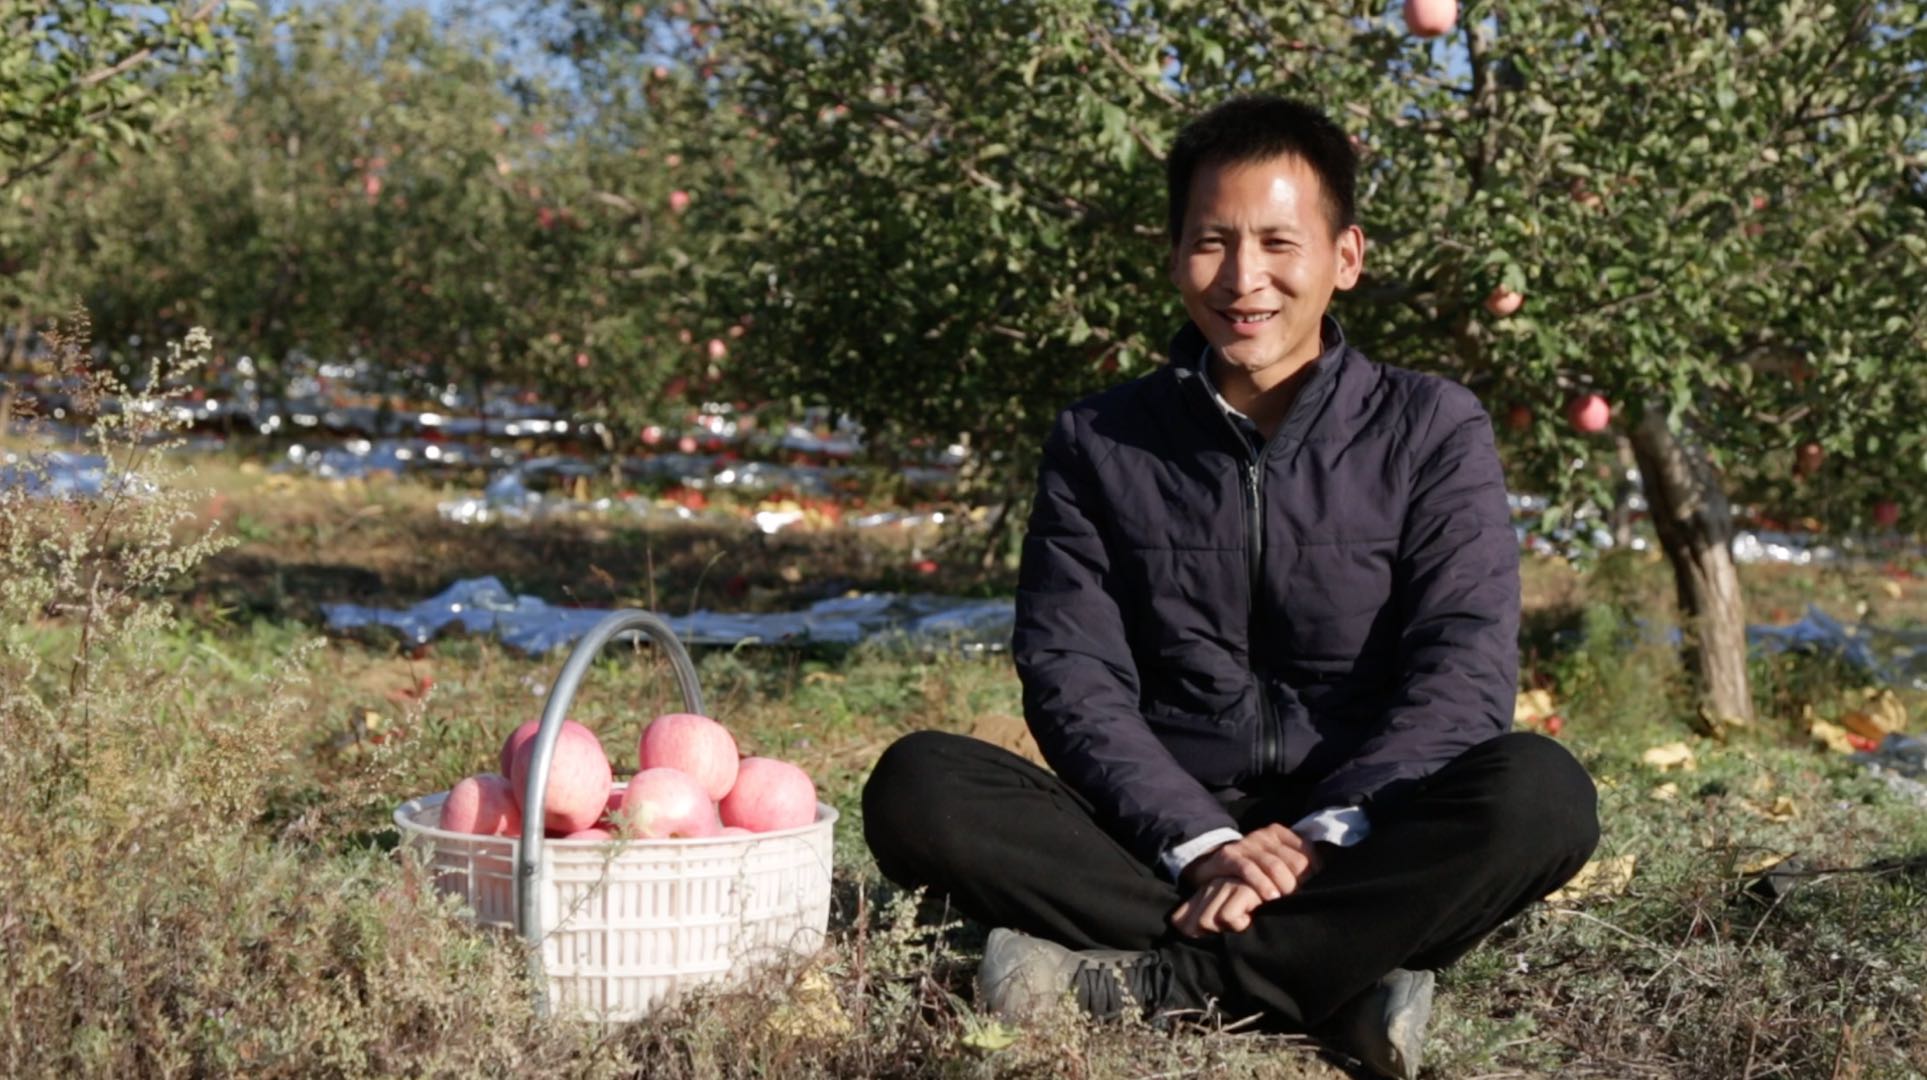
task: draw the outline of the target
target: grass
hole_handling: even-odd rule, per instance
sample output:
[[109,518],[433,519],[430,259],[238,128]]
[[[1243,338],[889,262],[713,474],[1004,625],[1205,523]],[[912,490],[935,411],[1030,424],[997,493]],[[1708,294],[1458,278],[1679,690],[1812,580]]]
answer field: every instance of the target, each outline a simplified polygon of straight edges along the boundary
[[[405,482],[338,486],[214,462],[191,484],[212,486],[174,517],[115,522],[111,505],[0,505],[11,560],[0,597],[1,859],[10,870],[0,896],[0,1073],[11,1076],[189,1075],[1116,1076],[1330,1077],[1343,1072],[1299,1041],[1229,1032],[1087,1025],[1064,1016],[1033,1030],[1007,1030],[971,1010],[968,986],[984,928],[938,917],[881,881],[862,844],[858,792],[875,755],[901,732],[932,727],[1009,739],[1021,704],[1009,662],[862,648],[841,651],[703,650],[698,659],[710,707],[752,750],[799,760],[841,812],[831,946],[821,955],[731,994],[696,995],[646,1022],[609,1031],[538,1022],[516,944],[473,929],[393,856],[392,807],[488,767],[504,733],[535,714],[561,657],[521,658],[484,639],[448,639],[414,651],[384,640],[321,640],[311,606],[323,598],[404,605],[463,577],[492,572],[553,600],[783,608],[831,587],[902,587],[905,538],[840,532],[764,538],[732,527],[644,529],[587,521],[479,529],[440,522],[431,492]],[[1567,722],[1562,737],[1602,784],[1603,860],[1631,860],[1631,877],[1528,912],[1443,976],[1428,1076],[1909,1077],[1927,1068],[1927,814],[1849,762],[1811,747],[1802,718],[1842,709],[1858,678],[1824,657],[1781,656],[1756,663],[1762,723],[1720,744],[1691,734],[1671,655],[1642,636],[1635,617],[1668,610],[1664,567],[1625,557],[1586,571],[1539,561],[1529,567],[1525,679],[1554,691]],[[1884,573],[1752,568],[1746,581],[1757,610],[1821,608],[1916,624],[1927,609],[1921,585]],[[576,717],[601,732],[620,770],[632,767],[640,723],[677,704],[668,674],[648,651],[604,657],[576,702]],[[116,587],[142,536],[187,536],[212,519],[237,543],[182,573]],[[1008,568],[944,570],[936,589],[990,593],[1009,588]],[[1783,894],[1761,894],[1759,867],[1781,855],[1805,865]],[[1696,765],[1662,772],[1643,752],[1685,741]],[[710,594],[716,574],[751,577],[760,593]],[[47,544],[78,532],[103,541],[63,555]]]

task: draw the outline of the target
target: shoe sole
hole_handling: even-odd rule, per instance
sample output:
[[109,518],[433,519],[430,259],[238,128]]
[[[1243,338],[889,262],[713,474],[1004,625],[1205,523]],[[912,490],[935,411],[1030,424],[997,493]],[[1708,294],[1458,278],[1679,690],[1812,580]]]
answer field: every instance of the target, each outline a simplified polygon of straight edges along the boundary
[[1408,984],[1408,992],[1401,994],[1388,1003],[1388,1018],[1387,1033],[1392,1067],[1397,1075],[1408,1080],[1416,1080],[1420,1068],[1423,1043],[1433,1003],[1434,975],[1428,971],[1424,971]]

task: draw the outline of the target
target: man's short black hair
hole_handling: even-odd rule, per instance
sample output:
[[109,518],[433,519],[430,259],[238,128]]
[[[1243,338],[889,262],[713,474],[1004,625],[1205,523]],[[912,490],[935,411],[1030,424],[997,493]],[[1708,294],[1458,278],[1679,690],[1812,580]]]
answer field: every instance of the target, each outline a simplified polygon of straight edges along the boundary
[[1193,178],[1200,167],[1255,163],[1290,154],[1303,160],[1320,177],[1334,234],[1356,223],[1356,187],[1357,155],[1346,132],[1321,110],[1309,105],[1270,94],[1231,98],[1191,121],[1180,131],[1166,160],[1170,241],[1175,244],[1182,234]]

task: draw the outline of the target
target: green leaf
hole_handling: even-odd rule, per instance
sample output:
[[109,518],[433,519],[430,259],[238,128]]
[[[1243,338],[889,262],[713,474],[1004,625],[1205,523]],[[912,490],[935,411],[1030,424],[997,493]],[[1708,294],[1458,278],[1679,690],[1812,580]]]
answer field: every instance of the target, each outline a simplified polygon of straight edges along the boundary
[[1006,1049],[1020,1041],[1023,1035],[1022,1030],[995,1019],[971,1025],[959,1041],[965,1047],[983,1054],[992,1054]]

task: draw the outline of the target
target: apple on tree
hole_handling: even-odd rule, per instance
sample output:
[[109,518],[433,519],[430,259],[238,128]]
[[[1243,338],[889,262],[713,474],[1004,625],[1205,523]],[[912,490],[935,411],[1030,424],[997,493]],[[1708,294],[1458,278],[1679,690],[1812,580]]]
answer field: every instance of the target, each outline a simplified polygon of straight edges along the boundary
[[1603,397],[1595,393],[1586,393],[1574,397],[1568,404],[1567,415],[1569,421],[1575,429],[1584,434],[1592,434],[1605,430],[1611,420],[1611,407]]
[[1458,7],[1456,0],[1406,0],[1404,7],[1404,16],[1408,29],[1416,36],[1424,38],[1437,37],[1450,31],[1456,22]]
[[1502,285],[1494,287],[1482,303],[1485,309],[1495,317],[1504,318],[1516,313],[1523,305],[1525,298],[1523,294]]

